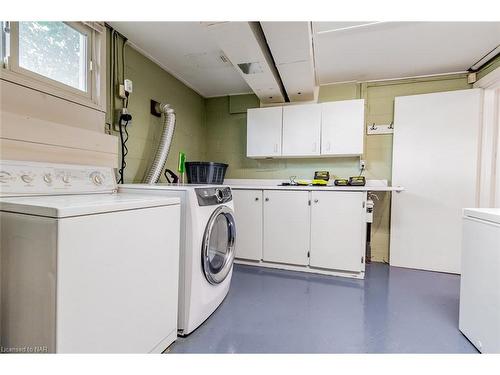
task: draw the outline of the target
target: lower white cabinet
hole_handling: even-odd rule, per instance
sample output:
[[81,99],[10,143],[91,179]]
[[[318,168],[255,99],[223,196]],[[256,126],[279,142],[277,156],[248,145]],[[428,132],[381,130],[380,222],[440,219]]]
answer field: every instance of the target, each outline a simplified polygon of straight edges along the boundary
[[237,230],[236,253],[236,257],[240,259],[253,260],[262,260],[262,236],[263,226],[262,197],[263,193],[262,190],[238,190],[232,189]]
[[366,192],[334,191],[255,190],[233,189],[233,195],[237,227],[236,258],[245,261],[257,262],[263,266],[332,274],[362,278],[364,274],[364,257],[366,241]]
[[312,191],[311,222],[311,237],[310,266],[331,269],[356,272],[360,272],[362,268],[366,239],[366,229],[365,192],[330,192]]
[[264,219],[263,256],[263,261],[285,263],[295,265],[308,265],[308,257],[310,234],[310,216],[309,195],[309,191],[290,191],[264,190],[264,205],[263,215]]

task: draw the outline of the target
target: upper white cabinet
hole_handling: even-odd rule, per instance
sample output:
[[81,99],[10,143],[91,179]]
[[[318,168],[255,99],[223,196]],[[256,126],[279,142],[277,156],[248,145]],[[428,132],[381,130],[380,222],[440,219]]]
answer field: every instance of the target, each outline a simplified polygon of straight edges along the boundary
[[317,104],[308,104],[249,109],[247,113],[247,156],[255,158],[272,157],[316,157],[355,156],[363,154],[364,132],[364,99],[358,99]]
[[282,156],[298,157],[299,156],[320,156],[321,118],[321,106],[314,104],[308,104],[306,105],[301,105],[287,106],[283,107],[283,149]]
[[363,154],[364,126],[364,99],[351,100],[323,103],[321,105],[321,155],[342,156]]
[[274,157],[281,156],[282,152],[282,107],[269,107],[267,108],[262,108],[248,109],[247,114],[247,156],[256,158],[263,157]]

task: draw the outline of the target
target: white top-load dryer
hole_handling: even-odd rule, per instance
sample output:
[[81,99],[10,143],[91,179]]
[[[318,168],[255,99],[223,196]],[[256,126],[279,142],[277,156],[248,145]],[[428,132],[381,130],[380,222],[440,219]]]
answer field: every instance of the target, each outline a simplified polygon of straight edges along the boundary
[[180,203],[179,198],[116,193],[117,188],[113,169],[109,168],[27,162],[0,161],[1,291],[1,346],[3,352],[114,353],[143,353],[164,351],[177,337],[177,318]]
[[136,192],[172,197],[177,197],[181,199],[181,221],[179,303],[179,312],[178,327],[180,335],[188,335],[206,320],[217,308],[223,301],[229,290],[231,280],[236,238],[236,226],[234,215],[231,189],[226,186],[215,185],[169,184],[159,183],[155,184],[121,184],[118,191],[127,193]]

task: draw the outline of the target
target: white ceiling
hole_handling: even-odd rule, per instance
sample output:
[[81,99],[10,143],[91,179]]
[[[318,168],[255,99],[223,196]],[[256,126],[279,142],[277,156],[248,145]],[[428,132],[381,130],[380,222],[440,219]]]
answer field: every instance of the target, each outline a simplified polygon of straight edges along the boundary
[[221,50],[208,33],[205,27],[199,22],[108,22],[111,26],[124,35],[145,54],[150,57],[167,71],[205,97],[220,96],[231,94],[248,93],[252,91],[237,71],[230,63],[225,63],[219,58]]
[[500,44],[500,22],[493,23],[483,22],[388,22],[372,23],[362,27],[355,23],[313,22],[316,71],[320,84],[348,81],[358,81],[407,77],[464,71]]
[[[313,22],[314,62],[318,83],[322,85],[336,82],[387,79],[447,73],[464,71],[493,49],[500,44],[500,22],[366,22]],[[198,22],[110,22],[112,26],[127,37],[143,52],[172,74],[204,96],[207,97],[252,92],[239,73],[229,62],[223,62],[220,58],[220,48],[205,26]],[[294,49],[294,43],[286,43],[283,48]]]

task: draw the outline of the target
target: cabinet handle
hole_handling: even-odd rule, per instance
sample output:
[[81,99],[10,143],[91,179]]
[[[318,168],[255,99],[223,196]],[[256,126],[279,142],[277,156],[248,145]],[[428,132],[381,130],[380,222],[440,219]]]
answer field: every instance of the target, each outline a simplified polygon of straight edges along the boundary
[[318,203],[320,201],[318,199],[314,199],[314,203]]
[[278,144],[274,144],[274,152],[277,153],[278,151]]
[[269,198],[266,197],[265,200],[266,202],[269,201]]
[[259,198],[257,197],[255,197],[255,201],[259,201]]
[[327,150],[330,151],[331,146],[331,142],[329,142],[331,141],[327,142]]

